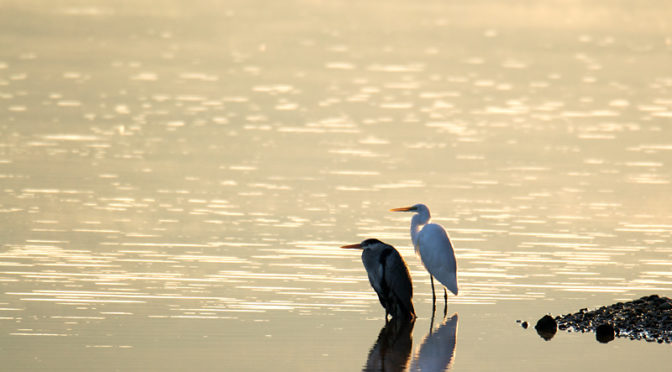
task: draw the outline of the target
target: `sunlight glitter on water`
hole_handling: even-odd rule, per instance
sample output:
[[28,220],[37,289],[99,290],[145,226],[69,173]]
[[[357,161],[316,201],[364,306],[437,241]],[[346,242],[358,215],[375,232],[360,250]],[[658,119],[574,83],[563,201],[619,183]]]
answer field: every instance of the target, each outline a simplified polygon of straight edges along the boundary
[[[250,369],[249,359],[268,369],[352,370],[361,367],[384,315],[358,254],[339,247],[374,236],[396,246],[412,274],[420,334],[415,333],[417,360],[433,332],[424,333],[432,300],[429,275],[414,252],[409,235],[410,215],[389,214],[388,209],[424,201],[451,235],[458,261],[459,296],[449,296],[449,305],[460,311],[460,351],[452,356],[457,369],[474,370],[502,369],[565,370],[577,354],[583,366],[595,359],[613,368],[616,355],[637,355],[649,362],[666,359],[634,345],[615,344],[627,354],[580,346],[591,358],[570,348],[575,341],[537,344],[516,333],[512,319],[672,290],[669,191],[670,119],[669,36],[664,22],[670,10],[659,4],[606,4],[579,1],[569,11],[545,2],[515,8],[489,1],[472,3],[391,1],[383,7],[370,2],[353,3],[283,2],[282,6],[249,2],[167,2],[160,7],[139,3],[75,6],[64,0],[47,9],[29,1],[0,7],[0,28],[8,44],[0,52],[0,210],[6,234],[0,254],[1,318],[5,333],[3,360],[9,368],[69,370],[93,364],[115,370],[199,368]],[[264,349],[264,358],[249,358],[249,350]]]

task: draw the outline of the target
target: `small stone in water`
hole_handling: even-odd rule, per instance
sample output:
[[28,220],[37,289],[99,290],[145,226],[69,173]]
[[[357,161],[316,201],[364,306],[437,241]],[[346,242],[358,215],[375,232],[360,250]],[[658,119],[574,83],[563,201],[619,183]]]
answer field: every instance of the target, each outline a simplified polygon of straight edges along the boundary
[[547,341],[553,338],[557,330],[557,324],[555,319],[548,315],[546,315],[539,319],[535,327],[537,332],[543,339]]
[[598,326],[595,331],[596,331],[596,339],[601,343],[607,343],[613,340],[614,340],[615,334],[614,328],[612,325],[608,324],[605,323]]

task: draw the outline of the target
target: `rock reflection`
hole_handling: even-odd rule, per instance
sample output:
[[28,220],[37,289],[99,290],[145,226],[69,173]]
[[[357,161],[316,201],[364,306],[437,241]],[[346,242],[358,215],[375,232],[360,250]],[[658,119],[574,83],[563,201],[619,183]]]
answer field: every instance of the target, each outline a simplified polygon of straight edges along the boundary
[[445,371],[450,370],[453,366],[457,341],[458,319],[458,314],[456,313],[449,318],[444,318],[443,322],[435,329],[430,331],[424,339],[415,355],[410,367],[410,371]]
[[367,372],[378,371],[405,371],[407,367],[412,347],[412,333],[414,321],[397,320],[393,317],[381,330],[375,343],[369,352],[366,364],[362,370]]

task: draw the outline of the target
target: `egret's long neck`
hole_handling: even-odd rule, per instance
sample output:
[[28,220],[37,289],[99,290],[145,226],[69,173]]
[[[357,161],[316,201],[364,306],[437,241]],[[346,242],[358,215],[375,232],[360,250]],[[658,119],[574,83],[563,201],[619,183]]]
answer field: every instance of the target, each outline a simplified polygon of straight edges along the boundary
[[427,223],[427,219],[424,219],[420,214],[416,214],[412,216],[410,232],[411,234],[411,238],[416,251],[417,251],[418,247],[418,235],[423,225]]

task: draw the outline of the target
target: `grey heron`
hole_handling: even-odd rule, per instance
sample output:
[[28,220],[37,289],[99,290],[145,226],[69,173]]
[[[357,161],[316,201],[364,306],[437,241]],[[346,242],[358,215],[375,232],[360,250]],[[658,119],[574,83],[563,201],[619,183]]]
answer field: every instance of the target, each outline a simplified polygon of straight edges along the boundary
[[385,317],[386,322],[390,314],[395,319],[411,320],[416,318],[415,312],[412,300],[413,290],[411,278],[406,264],[399,252],[392,246],[375,239],[367,239],[358,244],[345,245],[341,248],[362,249],[362,262],[367,272],[370,284],[376,292],[380,302],[386,313]]

